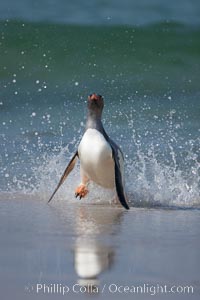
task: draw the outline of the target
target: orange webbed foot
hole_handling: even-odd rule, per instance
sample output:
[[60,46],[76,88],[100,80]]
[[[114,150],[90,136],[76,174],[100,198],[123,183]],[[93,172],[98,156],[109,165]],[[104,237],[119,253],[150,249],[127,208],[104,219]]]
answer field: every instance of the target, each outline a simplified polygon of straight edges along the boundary
[[88,193],[89,192],[87,188],[84,184],[79,185],[76,189],[75,192],[76,199],[78,196],[80,199],[86,196]]

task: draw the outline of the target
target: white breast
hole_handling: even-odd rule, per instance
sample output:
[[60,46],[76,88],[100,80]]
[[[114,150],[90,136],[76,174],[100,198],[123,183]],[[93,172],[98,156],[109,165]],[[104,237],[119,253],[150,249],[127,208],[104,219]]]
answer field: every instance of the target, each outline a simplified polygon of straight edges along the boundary
[[82,170],[89,179],[106,188],[113,188],[115,183],[114,176],[114,162],[112,158],[112,151],[111,147],[102,134],[98,130],[94,129],[88,129],[83,136],[78,149],[79,156]]

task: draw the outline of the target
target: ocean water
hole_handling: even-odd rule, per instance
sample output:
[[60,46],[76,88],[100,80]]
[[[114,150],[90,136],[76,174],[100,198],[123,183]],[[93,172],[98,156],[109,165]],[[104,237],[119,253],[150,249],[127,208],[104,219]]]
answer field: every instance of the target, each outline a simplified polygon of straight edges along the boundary
[[17,19],[50,22],[58,23],[79,24],[85,25],[88,24],[92,25],[96,24],[101,25],[117,24],[130,25],[140,25],[163,21],[176,21],[188,24],[200,24],[199,16],[200,12],[200,5],[198,0],[179,0],[175,1],[171,0],[166,1],[162,0],[142,0],[138,1],[126,0],[122,1],[118,0],[97,0],[93,1],[87,0],[83,1],[79,0],[74,1],[64,0],[21,0],[17,2],[14,0],[8,0],[6,2],[1,0],[0,9],[0,15],[1,19]]
[[[76,150],[83,133],[86,114],[86,101],[88,93],[95,92],[103,95],[105,99],[103,121],[106,131],[121,147],[125,156],[126,187],[130,205],[139,207],[200,208],[200,90],[199,86],[200,70],[200,36],[199,17],[200,5],[199,1],[155,1],[119,1],[74,2],[66,1],[10,1],[0,3],[0,90],[0,133],[1,137],[0,150],[1,155],[0,190],[3,198],[38,198],[46,201],[55,187],[70,158]],[[77,166],[55,198],[74,202],[74,188],[79,182],[79,166]],[[92,186],[89,201],[98,201],[109,198],[107,191],[103,191],[97,187]]]

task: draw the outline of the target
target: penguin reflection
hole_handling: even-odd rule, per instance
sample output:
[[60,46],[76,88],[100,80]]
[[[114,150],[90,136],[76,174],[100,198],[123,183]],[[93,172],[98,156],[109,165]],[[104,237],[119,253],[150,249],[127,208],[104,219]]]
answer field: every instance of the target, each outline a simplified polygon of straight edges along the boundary
[[108,245],[110,242],[110,236],[114,236],[119,229],[121,219],[123,212],[121,209],[112,208],[104,207],[91,207],[88,210],[88,206],[81,206],[77,211],[76,219],[75,221],[76,225],[77,239],[75,243],[74,252],[74,267],[77,274],[79,278],[78,283],[83,286],[92,285],[97,286],[99,282],[98,278],[101,273],[111,268],[114,262],[114,257],[115,255],[112,244]]

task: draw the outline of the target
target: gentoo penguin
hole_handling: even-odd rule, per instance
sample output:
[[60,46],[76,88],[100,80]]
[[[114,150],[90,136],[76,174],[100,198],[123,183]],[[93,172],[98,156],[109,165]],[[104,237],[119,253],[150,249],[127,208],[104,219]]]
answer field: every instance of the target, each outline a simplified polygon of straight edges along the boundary
[[56,188],[48,202],[50,202],[57,191],[74,167],[78,157],[80,160],[80,166],[81,182],[75,191],[75,196],[80,198],[80,199],[86,196],[88,192],[88,185],[91,180],[102,187],[112,189],[116,188],[117,197],[121,204],[125,209],[129,209],[126,199],[124,187],[124,163],[123,154],[121,150],[108,136],[103,127],[101,119],[104,103],[103,97],[94,93],[89,96],[87,104],[88,108],[88,112],[85,132],[79,145],[77,150],[71,159],[60,180]]

